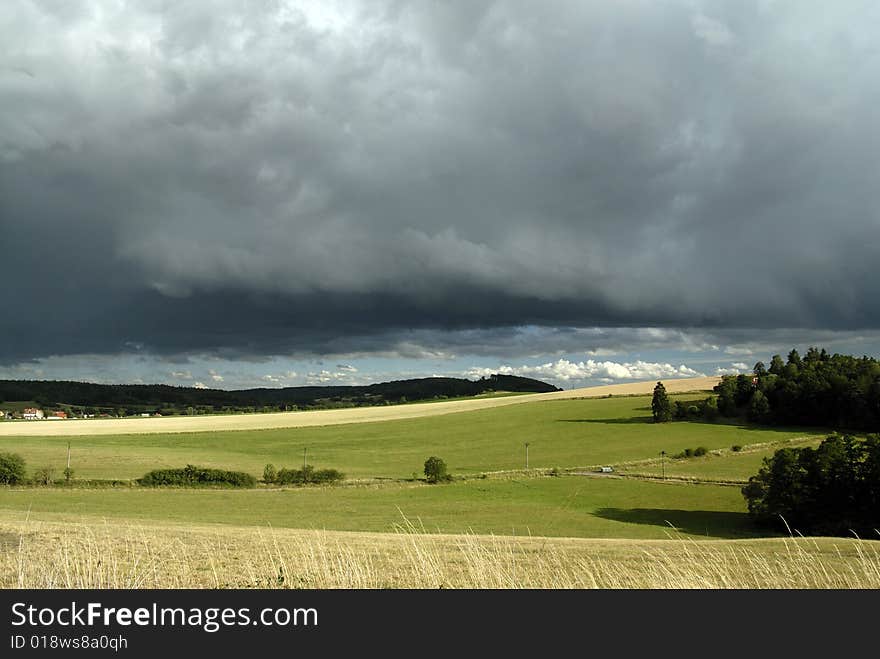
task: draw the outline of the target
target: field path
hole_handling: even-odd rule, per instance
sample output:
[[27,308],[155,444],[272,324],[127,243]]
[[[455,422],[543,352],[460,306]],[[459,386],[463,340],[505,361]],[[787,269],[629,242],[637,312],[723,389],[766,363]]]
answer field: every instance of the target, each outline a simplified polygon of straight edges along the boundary
[[[4,422],[0,424],[0,436],[69,436],[174,433],[307,427],[372,422],[433,416],[540,401],[618,395],[651,394],[657,380],[642,382],[591,387],[554,392],[491,398],[456,400],[400,405],[292,412],[227,415],[181,416],[154,418],[138,418]],[[712,389],[721,378],[715,377],[663,380],[668,393],[672,393]]]

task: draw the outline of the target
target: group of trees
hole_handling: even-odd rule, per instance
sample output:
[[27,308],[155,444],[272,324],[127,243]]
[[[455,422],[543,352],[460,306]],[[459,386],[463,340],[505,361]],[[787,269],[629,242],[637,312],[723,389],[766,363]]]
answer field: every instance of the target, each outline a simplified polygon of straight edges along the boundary
[[673,419],[680,420],[702,420],[713,421],[719,416],[719,412],[716,399],[713,395],[701,400],[691,401],[676,401],[671,404],[663,382],[658,382],[654,389],[652,401],[652,414],[654,422],[660,423],[669,421]]
[[880,426],[880,362],[867,356],[857,357],[836,354],[831,355],[812,346],[803,358],[793,349],[784,362],[779,354],[772,357],[769,368],[762,362],[755,363],[752,375],[723,376],[721,383],[715,387],[719,412],[727,417],[745,414],[752,420],[761,423],[791,423],[859,430],[876,431]]
[[835,354],[811,346],[803,359],[795,348],[790,351],[786,361],[779,355],[773,355],[769,368],[759,360],[750,374],[725,375],[714,389],[717,396],[700,401],[671,403],[661,381],[655,386],[652,404],[652,414],[655,422],[694,418],[711,420],[718,416],[729,417],[745,417],[757,423],[811,425],[873,432],[880,429],[880,362],[867,356],[857,357]]
[[765,458],[763,467],[742,489],[751,517],[760,524],[781,527],[786,523],[790,529],[807,534],[851,534],[875,537],[880,525],[880,435],[874,434],[861,441],[849,435],[828,437],[816,448],[782,448],[771,457]]

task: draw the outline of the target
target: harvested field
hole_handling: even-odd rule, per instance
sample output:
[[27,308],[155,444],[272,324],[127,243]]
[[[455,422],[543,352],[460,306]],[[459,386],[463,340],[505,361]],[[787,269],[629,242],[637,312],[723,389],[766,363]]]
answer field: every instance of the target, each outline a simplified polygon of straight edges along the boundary
[[[200,432],[219,430],[251,430],[323,426],[418,418],[539,401],[578,398],[650,394],[657,381],[601,386],[546,393],[389,406],[258,414],[189,416],[181,417],[106,419],[56,421],[0,422],[0,436],[79,436]],[[673,393],[711,389],[720,381],[718,377],[695,378],[663,380],[668,393]]]

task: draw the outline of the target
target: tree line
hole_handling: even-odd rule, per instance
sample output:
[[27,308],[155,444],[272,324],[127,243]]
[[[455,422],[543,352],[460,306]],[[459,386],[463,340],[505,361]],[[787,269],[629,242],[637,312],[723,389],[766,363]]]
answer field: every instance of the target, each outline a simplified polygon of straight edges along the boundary
[[478,395],[494,391],[539,393],[559,390],[555,386],[534,379],[502,374],[495,374],[478,380],[438,377],[403,380],[359,386],[310,386],[279,388],[263,388],[233,391],[164,385],[108,385],[69,381],[0,380],[0,401],[34,401],[40,406],[61,409],[78,414],[138,415],[147,412],[158,412],[163,415],[246,412],[269,412],[302,409],[320,409],[347,406],[365,406]]
[[769,367],[759,360],[750,375],[725,376],[715,388],[718,410],[721,415],[730,417],[745,414],[752,420],[759,423],[808,425],[874,432],[880,429],[880,362],[867,356],[857,357],[837,354],[831,355],[824,349],[810,348],[802,358],[796,349],[791,350],[784,361],[780,355],[773,355]]
[[750,515],[757,523],[778,528],[787,525],[790,530],[817,535],[847,535],[855,533],[863,537],[876,537],[880,526],[880,435],[873,434],[861,441],[849,435],[827,437],[817,448],[785,448],[777,450],[772,457],[765,458],[763,466],[742,489]]

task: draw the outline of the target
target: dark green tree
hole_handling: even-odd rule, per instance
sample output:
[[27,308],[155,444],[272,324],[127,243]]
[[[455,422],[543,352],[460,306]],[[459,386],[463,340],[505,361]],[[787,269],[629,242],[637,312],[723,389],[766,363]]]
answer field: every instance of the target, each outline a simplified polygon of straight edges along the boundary
[[783,372],[785,364],[782,359],[780,355],[777,354],[772,356],[771,360],[771,364],[769,368],[769,373],[777,375],[781,375]]
[[25,481],[25,461],[20,455],[12,453],[0,453],[0,484],[16,485]]
[[428,482],[431,483],[436,483],[445,480],[449,480],[450,476],[447,472],[447,464],[440,458],[435,456],[431,456],[424,462],[424,472]]
[[750,402],[749,411],[749,418],[754,421],[759,422],[765,421],[769,415],[770,409],[769,401],[762,391],[756,390],[753,394]]
[[729,375],[725,375],[719,384],[714,387],[714,391],[718,394],[717,401],[717,409],[722,416],[735,416],[737,412],[737,405],[736,401],[737,389],[737,381],[735,376]]
[[672,417],[672,407],[670,402],[664,385],[658,381],[653,391],[652,408],[653,419],[655,423],[668,422]]

